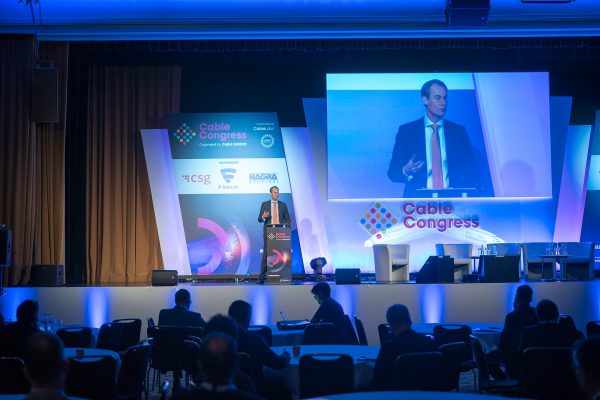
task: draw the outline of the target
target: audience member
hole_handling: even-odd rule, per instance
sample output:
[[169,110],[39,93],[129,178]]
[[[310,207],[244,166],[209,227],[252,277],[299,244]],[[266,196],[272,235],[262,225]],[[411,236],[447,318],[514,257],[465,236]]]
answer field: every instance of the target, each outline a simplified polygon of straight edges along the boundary
[[331,323],[335,325],[336,333],[336,337],[340,338],[341,343],[346,343],[346,336],[343,322],[344,312],[342,306],[335,300],[331,296],[331,287],[325,282],[320,282],[313,286],[311,292],[319,305],[319,307],[315,314],[311,319],[311,323]]
[[4,327],[0,328],[0,356],[10,356],[23,358],[27,341],[34,333],[39,332],[38,325],[38,320],[39,306],[36,300],[25,300],[17,307],[17,321],[9,324]]
[[589,338],[580,340],[575,344],[573,351],[573,365],[577,379],[582,390],[587,393],[589,400],[600,400],[600,336],[594,336]]
[[[518,374],[517,367],[517,361],[520,339],[523,328],[537,324],[538,320],[536,314],[535,308],[530,305],[533,295],[532,289],[526,285],[520,285],[517,289],[513,304],[514,310],[506,315],[503,331],[500,336],[499,346],[500,361],[506,364],[506,371],[509,377],[516,379]],[[488,355],[488,360],[494,361],[495,356],[497,361],[496,352]],[[492,368],[492,372],[496,378],[506,378],[494,372],[496,370]]]
[[438,351],[434,341],[430,338],[418,333],[411,328],[412,323],[409,311],[406,306],[399,304],[394,304],[388,308],[386,315],[386,319],[390,326],[393,338],[382,344],[375,365],[371,386],[375,390],[393,390],[393,376],[396,358],[401,355],[410,353]]
[[51,334],[43,332],[37,332],[30,337],[26,345],[25,353],[24,357],[25,367],[24,373],[31,384],[31,389],[29,395],[25,398],[28,400],[57,400],[68,399],[64,392],[64,388],[69,364],[64,358],[63,349],[63,344],[59,338]]
[[237,345],[238,351],[246,353],[249,355],[252,361],[257,385],[260,393],[266,396],[268,395],[269,384],[263,370],[263,365],[275,369],[280,369],[284,368],[288,365],[290,358],[290,353],[286,351],[281,355],[276,354],[268,345],[265,341],[263,337],[253,334],[247,332],[252,315],[252,306],[248,303],[242,300],[236,300],[230,306],[228,312],[229,316],[236,320],[240,329],[237,341]]
[[172,399],[188,400],[200,398],[203,399],[258,399],[260,398],[250,393],[244,392],[238,389],[234,383],[234,377],[238,363],[238,359],[236,345],[234,339],[225,333],[219,332],[212,332],[206,336],[203,344],[200,349],[200,353],[198,361],[198,368],[203,379],[196,389],[186,392],[179,392]]
[[158,325],[169,326],[181,326],[202,327],[206,324],[200,313],[194,312],[189,310],[191,303],[191,299],[190,292],[185,289],[179,289],[175,295],[175,301],[176,305],[172,308],[168,309],[162,309],[159,314]]

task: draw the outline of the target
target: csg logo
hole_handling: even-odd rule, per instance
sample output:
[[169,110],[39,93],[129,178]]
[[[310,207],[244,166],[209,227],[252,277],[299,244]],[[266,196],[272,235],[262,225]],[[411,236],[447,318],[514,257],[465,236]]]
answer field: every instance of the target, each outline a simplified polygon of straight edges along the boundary
[[182,178],[187,182],[198,183],[202,183],[205,185],[210,185],[211,183],[211,175],[209,174],[198,174],[196,175],[183,175]]

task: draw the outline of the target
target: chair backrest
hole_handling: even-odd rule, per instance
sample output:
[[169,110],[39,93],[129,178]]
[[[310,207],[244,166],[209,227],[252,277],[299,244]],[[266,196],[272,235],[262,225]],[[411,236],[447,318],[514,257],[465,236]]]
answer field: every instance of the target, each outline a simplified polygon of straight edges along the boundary
[[118,352],[121,351],[121,345],[124,327],[125,326],[121,324],[109,323],[104,323],[100,328],[100,329],[96,345],[97,348],[102,349],[110,350]]
[[560,244],[560,246],[564,246],[568,255],[570,256],[567,261],[567,265],[564,271],[561,271],[561,279],[594,280],[594,252],[595,246],[594,242],[565,242]]
[[588,258],[593,264],[594,258],[593,259],[594,249],[594,242],[563,242],[558,244],[565,247],[568,255],[579,257]]
[[588,321],[586,325],[586,336],[589,337],[595,335],[600,335],[600,321]]
[[390,325],[385,323],[383,323],[378,325],[378,334],[380,342],[380,345],[392,339],[393,337],[390,327]]
[[349,355],[339,354],[309,354],[301,357],[299,363],[299,390],[300,398],[309,398],[344,393],[351,393],[354,389],[354,367],[353,360]]
[[24,364],[23,360],[21,358],[13,357],[0,357],[0,394],[14,394],[29,393],[30,385],[23,372]]
[[141,330],[142,323],[141,319],[132,318],[128,319],[119,319],[111,321],[114,324],[119,324],[123,326],[120,348],[119,350],[123,351],[127,349],[132,346],[136,346],[140,342]]
[[89,348],[93,347],[93,336],[92,329],[88,327],[74,327],[72,328],[61,328],[57,330],[56,335],[63,341],[64,347]]
[[532,347],[524,350],[522,362],[522,370],[518,381],[520,397],[543,399],[557,399],[562,398],[567,399],[573,399],[586,398],[579,389],[572,367],[571,348],[565,348]]
[[253,363],[252,358],[248,353],[244,352],[238,352],[238,364],[239,370],[247,375],[252,381],[252,382],[256,382],[256,376]]
[[66,387],[66,395],[80,397],[94,400],[111,399],[116,399],[117,393],[117,361],[112,356],[91,356],[93,355],[79,358],[70,358],[69,372],[67,376]]
[[521,243],[490,243],[485,246],[489,249],[488,250],[494,247],[496,251],[495,255],[521,255]]
[[454,342],[452,343],[447,343],[439,346],[439,350],[443,357],[445,362],[446,370],[445,377],[447,378],[446,385],[447,383],[446,390],[451,390],[459,388],[459,379],[462,366],[464,359],[465,351],[464,347],[467,345],[463,342]]
[[463,361],[472,360],[471,339],[472,330],[468,325],[450,324],[441,324],[439,325],[435,325],[433,329],[433,336],[438,346],[450,343],[460,342],[464,343],[462,352],[463,354]]
[[395,362],[394,375],[394,386],[395,390],[412,390],[435,391],[441,391],[446,390],[448,381],[444,358],[440,352],[422,352],[399,355]]
[[478,371],[477,378],[478,376],[478,384],[481,389],[486,389],[489,385],[490,377],[490,373],[488,361],[482,345],[479,339],[473,336],[471,338],[471,346],[473,355]]
[[336,332],[335,325],[331,323],[317,323],[313,324],[310,324],[305,328],[303,336],[303,345],[333,344],[338,343],[338,338],[336,338]]
[[343,322],[343,326],[346,333],[347,343],[351,345],[358,345],[359,343],[356,333],[352,325],[350,318],[347,314],[344,314],[342,324]]
[[261,336],[264,339],[268,346],[272,346],[272,331],[270,327],[269,326],[261,325],[257,325],[253,326],[250,326],[246,332]]
[[436,255],[441,256],[450,256],[455,259],[469,259],[472,253],[472,249],[473,245],[469,244],[462,243],[460,244],[435,244],[436,251]]
[[147,320],[147,328],[152,327],[156,326],[156,325],[152,317],[148,317]]
[[354,317],[355,325],[358,337],[359,343],[361,345],[367,346],[368,342],[364,325],[361,319],[355,315]]
[[130,398],[138,398],[141,394],[145,386],[145,381],[150,359],[151,349],[151,344],[141,344],[127,348],[122,358],[122,362],[119,374],[117,389],[119,397]]
[[161,371],[179,371],[185,366],[189,358],[187,349],[190,347],[185,342],[191,336],[202,337],[202,328],[192,327],[182,327],[156,326],[147,328],[147,334],[148,338],[152,338],[151,367]]
[[373,246],[374,262],[377,282],[393,282],[408,281],[409,274],[408,270],[410,250],[410,244],[377,244]]

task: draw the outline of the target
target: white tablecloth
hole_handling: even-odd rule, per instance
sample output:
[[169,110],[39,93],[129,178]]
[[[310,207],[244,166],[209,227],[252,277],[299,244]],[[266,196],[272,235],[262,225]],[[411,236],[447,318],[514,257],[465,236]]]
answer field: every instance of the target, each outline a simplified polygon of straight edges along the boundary
[[[267,376],[282,376],[295,398],[299,397],[299,360],[302,355],[311,354],[346,354],[352,357],[354,361],[354,381],[356,389],[363,389],[367,388],[371,381],[374,367],[374,361],[377,357],[379,350],[379,346],[327,345],[309,345],[305,346],[300,346],[300,357],[291,357],[290,364],[286,368],[279,370],[266,369]],[[272,347],[277,354],[281,354],[285,350],[292,353],[292,347]]]

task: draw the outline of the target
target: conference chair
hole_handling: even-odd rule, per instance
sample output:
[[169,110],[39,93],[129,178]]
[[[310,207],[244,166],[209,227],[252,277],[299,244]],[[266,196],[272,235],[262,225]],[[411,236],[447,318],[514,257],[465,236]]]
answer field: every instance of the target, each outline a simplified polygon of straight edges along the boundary
[[446,371],[445,376],[447,380],[446,383],[446,390],[452,390],[456,389],[459,390],[460,378],[461,369],[464,357],[464,348],[465,344],[462,342],[454,342],[452,343],[447,343],[439,346],[439,351],[444,358]]
[[395,390],[443,391],[446,390],[448,381],[445,360],[440,352],[420,352],[405,354],[398,356],[395,362],[393,384]]
[[336,338],[336,332],[335,325],[331,323],[315,323],[307,325],[304,331],[303,340],[303,345],[337,344],[342,344],[340,338]]
[[586,325],[586,336],[589,337],[595,335],[600,335],[600,321],[588,321]]
[[380,342],[380,345],[392,339],[393,337],[390,327],[390,325],[385,323],[383,323],[378,325],[378,334]]
[[[553,242],[531,242],[529,243],[523,243],[522,247],[523,251],[523,263],[524,263],[526,279],[529,280],[552,279],[556,279],[556,273],[555,262],[552,260],[542,260],[539,256],[547,254],[547,250],[553,246]],[[543,278],[542,275],[542,270],[543,272]]]
[[548,399],[571,399],[569,400],[585,399],[585,394],[580,390],[572,368],[571,348],[532,347],[525,349],[523,354],[521,374],[518,381],[518,397],[532,398],[545,400]]
[[464,372],[473,371],[474,377],[475,379],[475,370],[476,366],[473,360],[471,345],[471,338],[472,330],[468,325],[450,324],[440,324],[433,327],[433,337],[439,347],[446,344],[459,342],[462,343],[461,348],[457,349],[458,355],[458,359],[460,366],[460,372]]
[[489,363],[486,355],[480,340],[472,336],[471,340],[472,350],[478,373],[477,376],[477,382],[478,392],[483,393],[505,395],[513,397],[517,391],[517,380],[513,379],[491,379]]
[[17,394],[28,393],[30,389],[30,385],[24,374],[24,363],[22,359],[17,357],[0,357],[0,394]]
[[354,318],[355,325],[358,337],[359,343],[361,345],[368,346],[368,342],[363,322],[362,321],[359,317],[355,315]]
[[454,266],[454,282],[462,282],[462,277],[471,273],[471,258],[473,246],[472,244],[436,244],[435,247],[437,256],[449,256],[453,258]]
[[122,362],[117,383],[117,396],[119,400],[134,400],[140,398],[143,392],[147,393],[146,378],[150,359],[151,349],[151,345],[146,343],[127,348],[122,357]]
[[247,353],[243,352],[238,352],[238,364],[239,370],[248,376],[252,382],[256,382],[256,376],[253,363],[251,356]]
[[269,326],[261,325],[256,325],[254,326],[250,326],[247,331],[249,333],[257,335],[262,337],[270,348],[272,345],[272,331],[270,327]]
[[63,341],[64,347],[85,348],[93,348],[93,336],[92,329],[88,327],[73,327],[71,328],[61,328],[56,331],[56,335]]
[[351,322],[350,317],[346,314],[344,314],[343,319],[343,324],[346,335],[346,343],[352,345],[358,345],[359,343],[358,338],[354,329]]
[[577,280],[594,280],[594,242],[565,242],[563,243],[559,243],[559,246],[564,247],[568,256],[565,263],[563,263],[564,268],[560,270],[560,280],[566,280],[570,279]]
[[96,345],[96,348],[101,349],[111,350],[117,352],[121,351],[121,346],[124,328],[124,324],[112,323],[106,323],[101,325]]
[[341,354],[309,354],[301,357],[299,361],[299,393],[301,399],[345,393],[353,392],[354,388],[354,367],[353,360],[349,355]]
[[377,244],[373,246],[376,281],[379,282],[409,282],[409,262],[410,244]]
[[122,326],[121,341],[119,347],[119,351],[126,351],[129,347],[137,345],[140,341],[142,323],[141,319],[131,318],[127,319],[117,319],[112,321],[112,324],[118,324]]
[[70,396],[80,397],[93,400],[105,400],[116,399],[117,393],[117,361],[111,356],[103,356],[92,355],[69,359],[69,370],[66,381],[66,394]]

